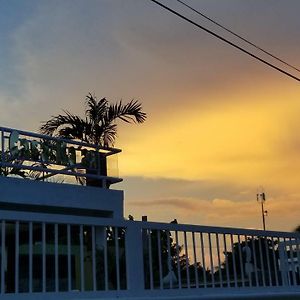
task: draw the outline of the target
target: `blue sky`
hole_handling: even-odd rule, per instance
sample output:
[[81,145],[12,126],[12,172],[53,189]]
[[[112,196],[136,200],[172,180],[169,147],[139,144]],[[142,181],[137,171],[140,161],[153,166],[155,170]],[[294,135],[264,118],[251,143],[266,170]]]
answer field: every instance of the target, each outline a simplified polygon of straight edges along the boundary
[[19,88],[21,81],[20,75],[18,72],[17,67],[19,59],[17,55],[14,51],[14,41],[13,37],[15,32],[24,24],[28,18],[33,15],[34,3],[29,1],[25,2],[17,1],[0,1],[0,10],[1,14],[0,23],[0,67],[2,71],[0,74],[0,84],[1,90],[5,91],[9,95],[14,95]]

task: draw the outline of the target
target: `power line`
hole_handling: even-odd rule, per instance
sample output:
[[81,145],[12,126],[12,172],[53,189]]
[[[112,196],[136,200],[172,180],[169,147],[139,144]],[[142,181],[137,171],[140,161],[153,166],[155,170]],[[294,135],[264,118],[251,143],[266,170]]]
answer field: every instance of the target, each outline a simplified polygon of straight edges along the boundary
[[156,0],[149,0],[151,1],[165,9],[170,12],[174,14],[195,26],[199,28],[216,37],[226,43],[239,50],[257,60],[280,72],[291,78],[300,82],[300,78],[299,78],[284,70],[272,64],[252,53],[246,50],[230,41],[226,39],[214,32],[210,30],[195,22],[181,14]]
[[236,33],[227,27],[214,20],[198,10],[187,4],[184,1],[180,0],[176,0],[180,3],[186,7],[187,7],[198,14],[216,25],[233,35],[237,37],[243,41],[259,50],[273,58],[279,61],[289,67],[297,71],[298,72],[300,72],[300,69],[294,66],[282,59],[268,51],[255,44],[239,34]]

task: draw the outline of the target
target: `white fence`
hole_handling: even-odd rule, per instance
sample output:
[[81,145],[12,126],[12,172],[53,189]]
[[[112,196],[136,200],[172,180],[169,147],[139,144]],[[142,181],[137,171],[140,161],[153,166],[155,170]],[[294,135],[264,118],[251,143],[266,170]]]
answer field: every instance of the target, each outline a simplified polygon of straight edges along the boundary
[[[296,258],[300,256],[299,247],[300,239],[299,234],[278,232],[225,228],[220,228],[186,225],[142,223],[141,227],[145,230],[146,254],[144,249],[146,288],[153,289],[170,289],[225,288],[266,287],[275,287],[291,285],[296,286],[300,285],[300,277],[299,268],[294,267],[287,270],[279,267],[292,259],[292,267]],[[282,243],[292,243],[295,248],[283,250],[284,256],[279,257],[279,248]],[[284,277],[292,277],[293,280],[285,281]],[[157,238],[156,246],[152,245]],[[153,256],[159,263],[153,261]]]
[[290,240],[280,243],[279,247],[280,265],[280,269],[282,272],[282,281],[283,281],[285,285],[299,285],[300,263],[300,239],[290,239]]
[[1,296],[16,295],[22,296],[31,295],[47,295],[62,293],[65,297],[77,295],[102,295],[135,296],[164,294],[169,295],[175,293],[184,295],[202,293],[219,290],[262,289],[279,288],[288,290],[292,287],[300,290],[299,258],[300,254],[300,236],[296,233],[277,232],[240,229],[130,221],[113,221],[109,219],[51,216],[29,214],[25,216],[17,213],[3,212],[1,224],[1,257],[0,288]]

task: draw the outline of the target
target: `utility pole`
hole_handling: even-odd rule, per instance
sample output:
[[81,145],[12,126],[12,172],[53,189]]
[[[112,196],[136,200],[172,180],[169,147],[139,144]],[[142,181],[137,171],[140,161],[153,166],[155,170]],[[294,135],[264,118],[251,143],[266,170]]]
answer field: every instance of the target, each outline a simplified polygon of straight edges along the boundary
[[260,188],[257,194],[257,202],[261,204],[261,210],[262,218],[263,228],[264,232],[266,230],[265,217],[267,216],[268,212],[268,211],[264,209],[264,202],[266,201],[266,197],[264,192],[263,189],[264,188]]

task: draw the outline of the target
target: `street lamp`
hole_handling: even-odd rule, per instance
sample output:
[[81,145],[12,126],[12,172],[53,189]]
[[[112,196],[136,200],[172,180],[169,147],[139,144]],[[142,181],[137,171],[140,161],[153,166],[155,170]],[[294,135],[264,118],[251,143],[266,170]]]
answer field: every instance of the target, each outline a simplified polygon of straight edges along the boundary
[[265,219],[266,215],[267,217],[268,211],[264,209],[264,203],[266,200],[265,194],[263,190],[264,189],[260,189],[260,190],[257,194],[257,202],[261,204],[262,224],[263,222],[263,230],[266,230]]

